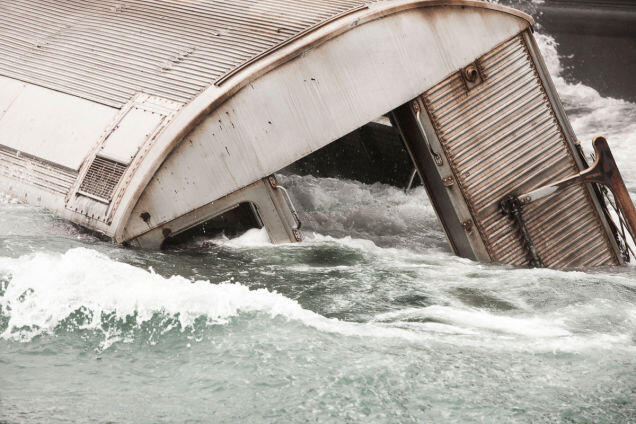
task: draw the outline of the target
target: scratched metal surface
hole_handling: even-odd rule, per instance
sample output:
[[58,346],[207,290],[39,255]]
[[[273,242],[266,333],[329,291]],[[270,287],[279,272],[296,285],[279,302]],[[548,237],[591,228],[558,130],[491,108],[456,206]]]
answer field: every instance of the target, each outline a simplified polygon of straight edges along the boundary
[[0,0],[0,75],[35,84],[119,108],[138,91],[186,103],[211,84],[247,61],[341,14],[354,10],[368,2],[357,0],[220,0],[216,1],[134,0],[120,1],[104,0]]
[[[527,265],[526,254],[516,229],[499,209],[499,201],[510,192],[522,193],[579,172],[575,161],[534,68],[522,37],[518,36],[482,57],[480,61],[485,81],[468,92],[458,72],[425,93],[424,99],[441,142],[480,233],[493,260],[514,265]],[[542,259],[547,266],[555,268],[608,265],[617,263],[607,235],[589,196],[582,187],[573,187],[527,207],[524,212],[530,234]]]

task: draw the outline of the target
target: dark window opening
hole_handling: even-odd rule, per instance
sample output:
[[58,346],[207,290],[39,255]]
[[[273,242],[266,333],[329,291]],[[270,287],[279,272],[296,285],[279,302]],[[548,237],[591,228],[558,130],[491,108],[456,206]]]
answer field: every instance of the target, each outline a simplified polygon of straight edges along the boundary
[[166,238],[161,248],[178,247],[184,245],[202,244],[214,244],[214,238],[220,237],[224,235],[229,238],[237,237],[249,230],[253,228],[262,228],[263,225],[258,214],[256,206],[252,203],[246,202],[237,205],[233,208],[202,223],[194,226],[179,233]]
[[[356,180],[368,184],[372,184],[378,182],[402,188],[407,186],[414,167],[397,129],[392,126],[388,119],[384,117],[361,127],[285,168],[281,172],[285,173]],[[415,178],[415,185],[419,184],[419,179]]]

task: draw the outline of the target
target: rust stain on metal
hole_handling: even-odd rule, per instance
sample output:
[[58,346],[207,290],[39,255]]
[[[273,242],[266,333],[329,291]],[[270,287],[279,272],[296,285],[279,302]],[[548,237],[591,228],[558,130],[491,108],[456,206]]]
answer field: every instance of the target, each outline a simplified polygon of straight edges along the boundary
[[473,228],[473,221],[471,220],[467,220],[462,223],[462,226],[466,232],[471,232]]
[[[516,230],[499,210],[499,201],[510,192],[523,193],[579,172],[576,162],[547,96],[521,34],[499,46],[478,60],[479,66],[469,65],[424,93],[423,100],[456,180],[473,218],[475,225],[493,260],[522,266],[528,264],[523,241]],[[551,196],[548,201],[532,204],[524,211],[528,232],[546,266],[562,268],[576,266],[613,265],[618,262],[587,190],[579,186]],[[468,79],[483,74],[483,81],[472,89],[467,88]],[[591,255],[590,246],[596,248]]]

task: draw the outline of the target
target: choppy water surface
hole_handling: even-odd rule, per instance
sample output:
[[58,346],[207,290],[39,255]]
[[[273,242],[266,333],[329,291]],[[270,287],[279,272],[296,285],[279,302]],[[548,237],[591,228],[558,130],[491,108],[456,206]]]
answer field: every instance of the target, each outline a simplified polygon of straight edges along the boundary
[[[389,423],[553,422],[636,423],[636,272],[634,267],[573,272],[517,269],[495,265],[483,265],[452,256],[422,188],[406,195],[394,187],[304,176],[280,176],[302,211],[307,240],[299,245],[271,246],[262,231],[254,230],[235,240],[218,239],[195,242],[183,249],[157,253],[125,249],[95,239],[42,210],[9,202],[0,203],[0,423],[81,422],[189,423],[342,422]],[[568,84],[562,79],[556,47],[549,37],[538,36],[580,139],[587,145],[595,133],[607,134],[632,191],[636,193],[636,105],[602,97],[589,87]]]

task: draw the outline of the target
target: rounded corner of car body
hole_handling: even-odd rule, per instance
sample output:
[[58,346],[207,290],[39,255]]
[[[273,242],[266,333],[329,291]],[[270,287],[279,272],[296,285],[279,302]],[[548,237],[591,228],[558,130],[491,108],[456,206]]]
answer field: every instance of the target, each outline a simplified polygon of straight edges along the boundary
[[[14,42],[15,36],[0,46],[0,158],[6,166],[0,169],[0,183],[22,200],[54,210],[63,217],[123,242],[177,217],[256,182],[412,98],[500,42],[533,24],[528,15],[496,5],[473,1],[374,1],[342,0],[307,9],[301,2],[283,0],[290,10],[283,23],[270,19],[279,6],[271,2],[236,1],[246,6],[239,15],[231,14],[218,21],[232,4],[199,1],[190,3],[130,1],[131,7],[111,8],[106,4],[94,3],[79,6],[73,2],[34,0],[28,7],[19,2],[8,4],[0,20],[4,27],[29,42]],[[119,30],[128,31],[133,23],[146,29],[134,39],[117,36]],[[145,211],[135,215],[135,208],[150,207],[150,220],[140,220]],[[43,19],[51,25],[35,39]],[[159,180],[176,185],[168,190]],[[122,48],[133,51],[134,55],[123,55]],[[237,42],[245,52],[237,54]]]
[[[113,232],[116,241],[123,243],[257,181],[329,143],[413,98],[494,47],[535,24],[531,17],[517,10],[490,3],[466,0],[428,1],[384,1],[370,2],[313,28],[232,70],[185,105],[154,143],[151,151],[132,177],[131,189],[125,193],[116,212],[119,225]],[[192,176],[180,174],[182,169],[204,169],[196,178],[197,184],[206,186],[193,189]],[[138,218],[149,208],[155,208],[152,223],[144,222]],[[163,185],[170,174],[176,186],[168,190]],[[409,79],[393,78],[398,70],[410,75]],[[216,157],[214,164],[205,158]],[[474,37],[475,32],[483,37]]]

